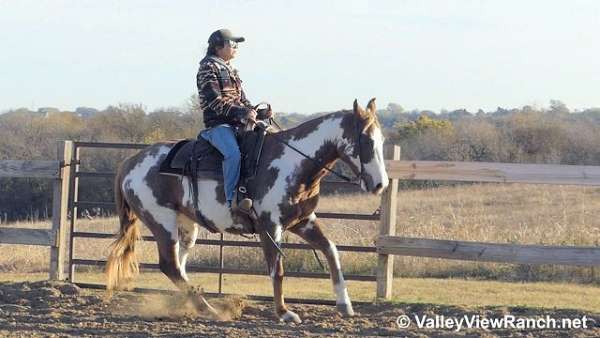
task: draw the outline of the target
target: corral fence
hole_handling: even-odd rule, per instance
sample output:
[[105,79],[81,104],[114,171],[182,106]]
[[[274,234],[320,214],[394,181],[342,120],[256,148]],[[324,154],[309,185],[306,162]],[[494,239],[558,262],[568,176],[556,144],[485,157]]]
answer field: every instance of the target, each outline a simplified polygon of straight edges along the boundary
[[59,144],[58,149],[57,160],[52,161],[42,160],[0,160],[0,178],[35,178],[52,180],[53,191],[52,222],[51,229],[35,229],[0,227],[0,244],[14,244],[33,245],[50,247],[49,271],[50,279],[59,280],[65,279],[64,266],[67,250],[67,240],[68,236],[67,229],[69,179],[72,142],[66,141]]
[[[380,212],[372,214],[317,213],[320,218],[379,221],[379,235],[374,246],[338,245],[338,251],[376,253],[378,257],[376,275],[345,275],[346,280],[375,281],[377,288],[376,294],[378,299],[390,299],[392,294],[393,270],[393,255],[400,255],[478,261],[531,264],[551,264],[589,266],[600,266],[600,247],[552,246],[508,244],[415,238],[396,236],[397,194],[399,180],[425,180],[575,185],[600,186],[600,166],[549,165],[464,162],[399,161],[400,149],[396,146],[386,148],[386,164],[390,182],[389,187],[382,196]],[[104,288],[102,284],[78,283],[75,272],[76,266],[103,266],[107,261],[77,258],[75,253],[74,242],[77,238],[93,238],[100,239],[113,238],[112,234],[77,231],[78,208],[114,208],[114,202],[79,201],[80,178],[114,178],[115,172],[88,172],[80,170],[81,148],[112,149],[144,149],[147,144],[98,143],[63,141],[59,147],[57,161],[0,161],[0,177],[31,177],[46,178],[54,180],[52,230],[0,228],[0,243],[51,246],[50,275],[51,279],[66,279],[63,262],[67,262],[68,280],[85,287]],[[189,265],[187,271],[219,274],[219,294],[222,293],[223,274],[267,275],[266,271],[224,268],[224,247],[260,247],[260,243],[250,241],[224,240],[222,234],[220,239],[197,239],[196,244],[219,246],[219,267]],[[329,278],[329,273],[313,272],[286,272],[287,277]],[[282,243],[283,248],[308,250],[313,248],[306,244],[292,243]],[[322,303],[329,304],[333,302],[313,299],[289,299],[290,302]],[[141,264],[141,269],[158,269],[158,264]],[[255,299],[267,299],[270,297],[248,296]],[[144,240],[153,241],[152,236],[144,236]]]

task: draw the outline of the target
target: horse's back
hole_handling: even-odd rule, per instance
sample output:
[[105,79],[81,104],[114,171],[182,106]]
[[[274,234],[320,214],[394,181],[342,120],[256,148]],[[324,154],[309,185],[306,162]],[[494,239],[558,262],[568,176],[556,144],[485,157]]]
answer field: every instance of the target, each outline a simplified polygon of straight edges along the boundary
[[152,144],[125,158],[121,163],[117,171],[118,176],[124,177],[132,170],[138,166],[144,161],[152,158],[160,162],[161,158],[165,156],[168,152],[175,144],[175,142],[161,142]]
[[156,181],[159,177],[159,166],[175,143],[173,142],[163,142],[153,144],[128,157],[122,162],[117,171],[116,179],[115,183],[121,187],[124,191],[134,189],[146,182],[151,182]]

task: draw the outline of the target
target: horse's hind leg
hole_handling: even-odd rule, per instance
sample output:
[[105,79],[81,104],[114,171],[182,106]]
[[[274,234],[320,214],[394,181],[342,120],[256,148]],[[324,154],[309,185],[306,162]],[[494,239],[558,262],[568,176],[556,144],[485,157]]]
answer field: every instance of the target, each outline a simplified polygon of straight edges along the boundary
[[347,290],[343,276],[337,248],[333,242],[326,238],[321,229],[318,221],[314,213],[304,222],[295,226],[290,230],[309,243],[314,248],[323,252],[327,259],[329,267],[334,290],[336,297],[336,304],[339,311],[343,314],[349,316],[355,315],[353,309]]
[[198,225],[187,217],[183,215],[179,215],[177,220],[179,225],[179,256],[180,268],[183,278],[187,281],[189,281],[186,271],[186,267],[187,259],[189,251],[195,244],[198,234]]
[[154,222],[150,223],[146,223],[152,232],[157,244],[159,255],[159,265],[160,269],[177,287],[181,291],[187,294],[198,309],[206,309],[213,315],[218,316],[218,312],[206,301],[202,295],[196,295],[195,291],[189,284],[184,270],[181,269],[179,254],[180,248],[180,244],[178,236],[178,230],[175,224],[175,217],[173,217],[173,226],[164,226]]

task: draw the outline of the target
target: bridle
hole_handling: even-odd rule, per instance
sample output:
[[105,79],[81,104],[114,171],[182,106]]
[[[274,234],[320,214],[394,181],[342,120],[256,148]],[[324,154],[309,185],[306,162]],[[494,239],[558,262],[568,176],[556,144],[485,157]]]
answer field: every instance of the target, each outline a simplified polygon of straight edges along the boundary
[[[329,168],[319,161],[311,157],[285,140],[279,137],[278,133],[269,132],[268,130],[259,124],[257,125],[274,138],[274,139],[290,148],[314,164],[319,170],[324,169],[332,174],[349,183],[360,185],[361,182],[364,182],[364,164],[362,160],[362,131],[359,120],[358,118],[355,124],[358,148],[358,154],[360,165],[360,169],[358,172],[351,166],[350,166],[355,176],[353,179],[333,169]],[[274,124],[281,130],[283,130],[272,117],[268,121]]]

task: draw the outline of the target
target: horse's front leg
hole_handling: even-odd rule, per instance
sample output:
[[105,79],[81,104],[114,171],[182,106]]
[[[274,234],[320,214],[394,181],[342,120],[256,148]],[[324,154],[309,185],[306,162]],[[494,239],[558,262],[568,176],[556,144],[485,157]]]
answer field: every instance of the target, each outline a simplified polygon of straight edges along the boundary
[[336,305],[338,310],[345,316],[354,316],[354,311],[347,290],[342,271],[338,252],[334,243],[327,238],[322,231],[318,221],[316,215],[312,214],[308,219],[293,227],[290,231],[296,234],[310,244],[314,248],[323,252],[327,259],[334,291],[336,295]]
[[[284,272],[281,254],[280,254],[275,245],[280,245],[281,235],[281,227],[277,227],[272,231],[268,229],[270,237],[264,232],[259,233],[268,269],[273,285],[275,312],[280,321],[289,322],[301,323],[300,317],[295,313],[287,308],[285,304],[282,286]],[[279,229],[276,232],[275,229]]]

